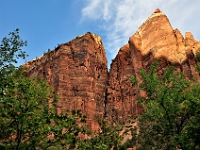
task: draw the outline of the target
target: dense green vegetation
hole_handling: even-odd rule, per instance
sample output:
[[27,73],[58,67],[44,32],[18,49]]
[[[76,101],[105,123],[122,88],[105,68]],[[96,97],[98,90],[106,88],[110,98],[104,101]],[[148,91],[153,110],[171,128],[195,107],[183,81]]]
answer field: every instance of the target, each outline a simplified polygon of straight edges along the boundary
[[164,150],[171,149],[169,150],[182,149],[191,150],[200,149],[200,123],[200,87],[199,83],[195,80],[186,80],[181,72],[175,71],[173,67],[167,69],[161,77],[156,75],[157,64],[155,62],[148,73],[142,69],[139,74],[142,76],[143,82],[139,87],[146,92],[146,96],[141,98],[139,101],[144,107],[145,113],[141,114],[139,118],[139,134],[137,140],[137,145],[138,149],[166,149]]
[[79,144],[77,149],[80,150],[107,150],[113,148],[114,150],[118,150],[122,149],[123,144],[121,143],[122,139],[122,135],[121,137],[120,134],[119,134],[122,129],[122,126],[118,125],[114,127],[115,126],[109,126],[109,124],[107,120],[101,117],[102,118],[98,118],[98,121],[101,128],[95,135],[93,135],[91,139],[81,141]]

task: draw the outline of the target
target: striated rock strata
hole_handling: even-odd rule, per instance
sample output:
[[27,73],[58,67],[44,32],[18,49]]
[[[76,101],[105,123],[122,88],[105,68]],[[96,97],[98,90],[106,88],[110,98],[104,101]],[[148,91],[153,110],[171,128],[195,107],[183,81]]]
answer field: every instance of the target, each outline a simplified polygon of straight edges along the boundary
[[42,78],[47,79],[49,83],[53,86],[56,92],[58,92],[61,99],[58,103],[57,113],[67,110],[82,110],[83,113],[87,115],[88,126],[93,129],[97,129],[97,124],[94,118],[97,114],[104,114],[105,110],[105,103],[106,91],[108,76],[107,61],[105,51],[100,37],[94,34],[88,33],[86,35],[80,36],[73,40],[67,43],[59,45],[55,50],[48,52],[41,57],[27,63],[26,65],[29,76],[38,76]]
[[73,40],[67,43],[59,45],[55,50],[48,52],[41,57],[25,64],[29,76],[38,76],[47,79],[50,84],[54,86],[56,92],[60,93],[61,100],[59,102],[57,110],[59,113],[67,109],[71,110],[76,109],[80,109],[88,116],[88,126],[93,129],[97,129],[98,125],[94,119],[96,115],[102,115],[106,116],[115,122],[123,122],[130,118],[132,118],[142,111],[141,107],[137,106],[136,101],[143,93],[139,89],[138,84],[132,85],[129,80],[130,76],[134,75],[137,79],[141,79],[138,73],[139,69],[143,69],[148,70],[152,63],[155,59],[159,60],[158,74],[162,74],[167,67],[174,65],[177,70],[181,70],[188,79],[195,77],[199,80],[199,73],[196,72],[195,67],[198,62],[195,58],[195,56],[200,50],[200,42],[196,41],[195,40],[190,32],[185,33],[185,39],[181,34],[179,30],[173,29],[166,15],[162,13],[158,8],[156,10],[142,25],[137,31],[136,33],[129,38],[129,42],[119,50],[118,54],[112,62],[109,74],[108,72],[106,54],[100,37],[94,34],[88,33]]

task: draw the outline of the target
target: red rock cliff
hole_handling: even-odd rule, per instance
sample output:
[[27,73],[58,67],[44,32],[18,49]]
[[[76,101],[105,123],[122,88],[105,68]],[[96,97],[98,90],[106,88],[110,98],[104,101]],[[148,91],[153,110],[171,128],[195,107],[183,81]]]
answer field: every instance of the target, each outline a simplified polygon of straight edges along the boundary
[[80,110],[87,115],[89,128],[96,129],[97,125],[93,118],[98,114],[104,114],[105,110],[105,105],[106,89],[108,77],[107,61],[105,52],[101,38],[95,34],[87,33],[87,34],[80,36],[73,40],[67,43],[59,45],[55,50],[48,52],[41,57],[34,60],[25,64],[28,69],[29,76],[38,76],[47,79],[51,85],[53,85],[55,91],[59,93],[61,99],[58,104],[57,112],[59,113],[66,110]]

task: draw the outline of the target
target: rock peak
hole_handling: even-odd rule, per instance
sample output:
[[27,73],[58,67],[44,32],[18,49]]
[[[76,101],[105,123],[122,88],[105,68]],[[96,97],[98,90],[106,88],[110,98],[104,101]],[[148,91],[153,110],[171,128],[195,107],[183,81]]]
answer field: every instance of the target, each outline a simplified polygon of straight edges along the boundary
[[156,13],[162,13],[160,9],[158,8],[153,12]]
[[[174,64],[180,64],[184,63],[187,59],[186,52],[193,47],[195,47],[196,48],[192,49],[194,54],[195,54],[198,46],[195,46],[196,41],[194,39],[189,33],[187,33],[186,38],[187,40],[184,39],[179,30],[174,30],[171,25],[169,20],[165,14],[158,9],[156,9],[152,15],[143,23],[134,35],[130,38],[130,42],[140,51],[143,56],[147,55],[151,53],[152,53],[154,58],[159,59],[163,57],[167,59],[170,62]],[[189,45],[191,46],[186,46]]]

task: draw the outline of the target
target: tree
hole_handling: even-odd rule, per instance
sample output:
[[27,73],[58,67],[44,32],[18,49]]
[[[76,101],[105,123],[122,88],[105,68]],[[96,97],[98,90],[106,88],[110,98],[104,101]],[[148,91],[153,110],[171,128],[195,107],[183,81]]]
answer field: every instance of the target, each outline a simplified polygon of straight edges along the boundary
[[[76,146],[78,139],[78,133],[83,131],[80,125],[85,122],[85,116],[82,115],[80,111],[64,112],[60,114],[56,114],[56,103],[58,98],[49,84],[44,80],[37,78],[32,78],[26,77],[23,67],[18,68],[13,64],[17,63],[17,59],[20,58],[25,59],[26,53],[20,49],[27,43],[19,38],[19,29],[14,30],[16,31],[10,33],[11,38],[3,38],[2,43],[0,46],[0,115],[0,149],[13,149],[17,150],[30,149],[53,149],[55,148],[60,149],[73,148]],[[51,104],[49,103],[51,99]]]
[[143,105],[144,109],[144,113],[139,116],[139,134],[137,140],[137,149],[144,149],[148,150],[153,149],[171,149],[169,150],[178,149],[185,149],[189,150],[200,149],[200,127],[199,123],[200,119],[200,86],[198,82],[194,80],[186,80],[181,72],[175,71],[173,67],[168,68],[161,77],[156,74],[157,67],[157,63],[154,63],[151,68],[149,72],[143,70],[139,71],[143,81],[140,85],[140,88],[146,92],[146,96],[141,98],[138,102]]
[[[25,52],[21,50],[21,47],[26,46],[27,42],[20,39],[19,35],[19,29],[17,29],[13,32],[9,33],[9,38],[4,37],[1,42],[0,47],[0,98],[1,120],[1,133],[0,139],[2,139],[2,136],[6,136],[4,132],[2,130],[3,130],[4,122],[3,117],[4,117],[3,113],[5,113],[4,110],[2,110],[4,106],[3,103],[7,100],[6,95],[6,91],[8,88],[8,86],[12,86],[12,79],[11,77],[14,72],[16,69],[16,68],[13,63],[17,63],[17,59],[20,58],[25,58],[26,54]],[[4,145],[2,144],[1,144],[2,146]]]

